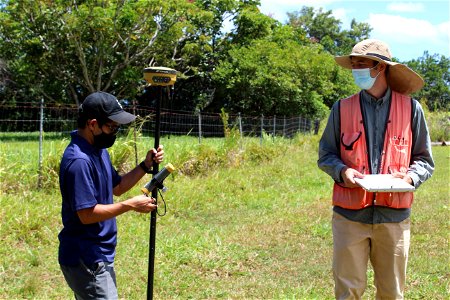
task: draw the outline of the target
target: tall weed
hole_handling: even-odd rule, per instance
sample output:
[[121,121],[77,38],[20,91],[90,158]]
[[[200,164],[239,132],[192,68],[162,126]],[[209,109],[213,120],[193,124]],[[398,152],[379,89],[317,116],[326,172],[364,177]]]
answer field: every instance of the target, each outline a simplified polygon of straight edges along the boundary
[[427,113],[426,115],[431,141],[438,142],[450,141],[450,112],[434,112],[432,113]]

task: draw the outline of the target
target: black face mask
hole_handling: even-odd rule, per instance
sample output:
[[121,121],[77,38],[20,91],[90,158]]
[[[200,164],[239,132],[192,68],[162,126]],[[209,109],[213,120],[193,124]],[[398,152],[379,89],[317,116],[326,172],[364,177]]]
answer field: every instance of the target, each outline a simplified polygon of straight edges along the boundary
[[93,146],[99,149],[102,149],[111,147],[114,143],[116,139],[116,135],[114,134],[107,134],[102,131],[103,132],[99,135],[94,135],[94,139]]

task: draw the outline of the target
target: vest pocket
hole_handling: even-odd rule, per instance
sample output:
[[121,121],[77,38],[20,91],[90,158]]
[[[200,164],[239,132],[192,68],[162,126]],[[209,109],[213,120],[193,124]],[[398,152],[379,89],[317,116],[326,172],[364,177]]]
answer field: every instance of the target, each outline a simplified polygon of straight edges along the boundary
[[362,132],[360,131],[359,132],[345,133],[347,132],[342,133],[341,136],[341,143],[346,151],[353,151],[355,145],[360,138],[362,134]]
[[372,205],[372,193],[367,192],[361,188],[345,188],[340,186],[335,183],[333,189],[333,205],[341,207],[347,209],[358,210]]

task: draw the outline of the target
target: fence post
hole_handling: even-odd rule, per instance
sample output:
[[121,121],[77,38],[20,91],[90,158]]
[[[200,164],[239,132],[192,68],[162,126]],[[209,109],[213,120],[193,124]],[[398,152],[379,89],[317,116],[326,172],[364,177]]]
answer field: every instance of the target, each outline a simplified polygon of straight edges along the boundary
[[273,136],[273,141],[274,141],[276,133],[276,115],[274,115],[273,122],[273,133],[272,138]]
[[43,126],[44,118],[43,114],[44,108],[43,110],[44,103],[44,99],[42,98],[40,102],[40,117],[39,136],[39,152],[38,171],[38,181],[37,185],[39,190],[42,186],[42,173],[43,153]]
[[264,124],[264,116],[262,113],[261,118],[261,128],[260,141],[260,145],[262,145],[263,141]]
[[[138,157],[137,140],[137,125],[135,121],[134,124],[134,133],[133,131],[134,137],[134,143],[135,159],[135,163],[137,166],[138,162]],[[136,100],[134,99],[132,103],[133,109],[133,113],[136,117]]]
[[298,124],[299,126],[298,132],[301,133],[302,129],[301,124],[302,118],[303,117],[299,116],[299,120]]
[[239,131],[239,149],[242,150],[243,138],[242,121],[241,114],[239,111],[238,115]]
[[284,116],[283,127],[283,137],[286,137],[286,116]]
[[201,144],[202,134],[202,128],[201,115],[201,111],[198,111],[198,134],[199,144]]
[[240,136],[241,138],[243,134],[242,125],[241,113],[239,111],[238,116],[239,130]]
[[320,120],[318,119],[316,119],[314,123],[314,134],[317,135],[318,135],[320,123]]

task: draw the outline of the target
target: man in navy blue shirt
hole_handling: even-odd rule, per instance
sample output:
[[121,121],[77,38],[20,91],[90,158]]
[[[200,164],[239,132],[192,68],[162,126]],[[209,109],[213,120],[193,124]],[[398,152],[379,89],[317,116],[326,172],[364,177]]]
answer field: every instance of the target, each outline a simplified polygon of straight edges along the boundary
[[71,141],[64,152],[60,167],[60,188],[62,196],[62,221],[64,226],[59,235],[59,263],[65,278],[69,286],[74,292],[76,299],[118,299],[114,266],[114,262],[117,232],[116,216],[129,211],[148,213],[154,210],[156,206],[153,198],[141,195],[117,203],[113,202],[113,195],[118,196],[128,191],[147,173],[151,173],[151,167],[154,161],[158,163],[162,162],[164,154],[162,145],[147,152],[145,160],[129,172],[121,176],[112,165],[107,149],[113,145],[120,125],[134,121],[135,116],[124,111],[114,95],[103,92],[96,92],[89,95],[79,108],[78,129],[71,133]]

